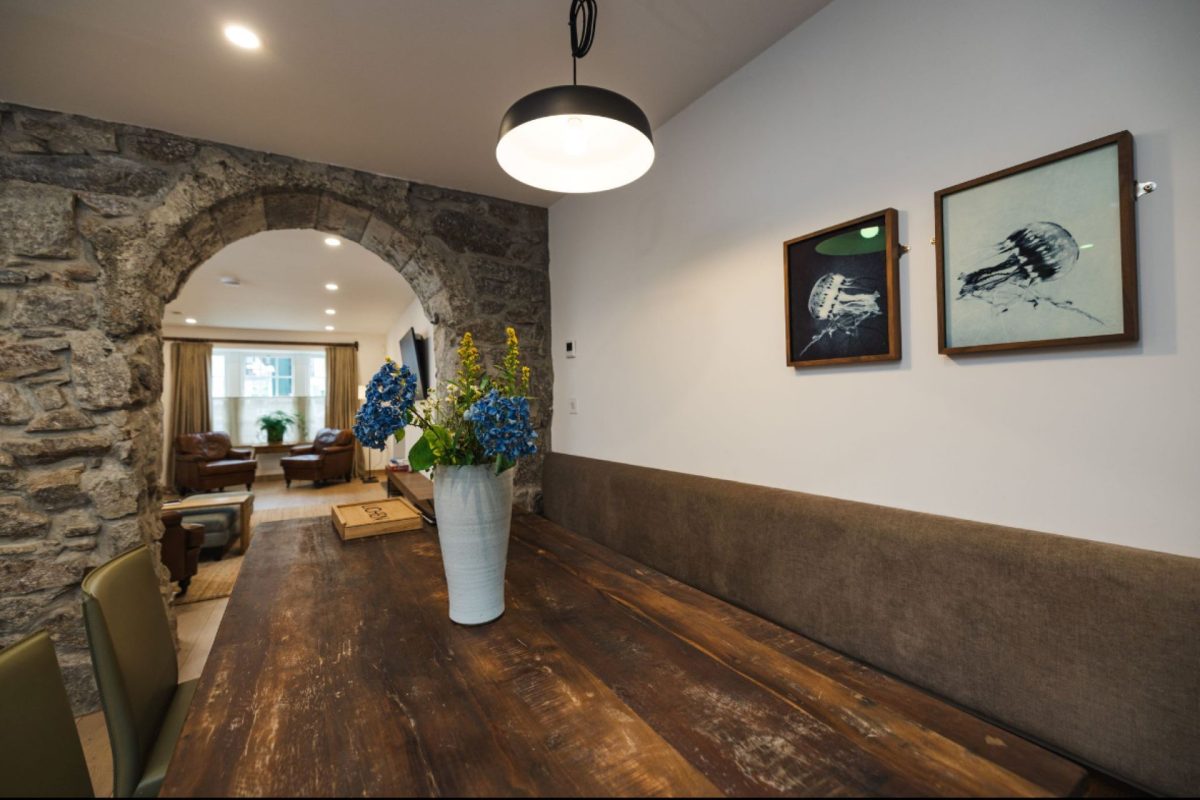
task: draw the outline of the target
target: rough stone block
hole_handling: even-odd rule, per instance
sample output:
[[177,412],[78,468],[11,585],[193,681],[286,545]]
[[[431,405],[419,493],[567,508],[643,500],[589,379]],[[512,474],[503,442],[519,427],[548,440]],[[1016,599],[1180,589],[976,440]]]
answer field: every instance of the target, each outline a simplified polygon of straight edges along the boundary
[[133,401],[133,376],[129,365],[110,340],[97,330],[74,335],[71,339],[71,373],[77,401],[82,408],[93,410],[119,408]]
[[136,481],[131,480],[127,471],[115,468],[104,468],[99,470],[91,470],[84,473],[81,482],[81,490],[90,497],[100,517],[107,520],[116,519],[135,513],[138,509],[138,498],[141,490]]
[[0,380],[8,380],[56,370],[61,366],[61,361],[49,348],[40,344],[19,343],[0,345]]
[[76,154],[88,152],[115,152],[117,148],[115,133],[111,125],[86,118],[60,114],[47,115],[43,114],[17,113],[16,118],[17,128],[25,135],[42,140],[49,152],[63,154]]
[[224,243],[230,243],[266,229],[266,220],[262,196],[238,198],[229,201],[212,210],[212,214]]
[[[26,482],[26,487],[30,497],[43,507],[49,510],[56,511],[85,504],[89,498],[81,491],[81,476],[84,469],[80,466],[58,470],[46,471],[33,474]],[[56,529],[61,522],[56,519]]]
[[0,187],[0,251],[17,255],[48,258],[70,258],[76,253],[76,235],[74,225],[74,194],[58,187],[14,182],[7,182]]
[[68,407],[48,412],[43,412],[35,417],[26,428],[27,432],[62,431],[91,429],[96,426],[90,416],[80,410]]
[[35,398],[43,410],[48,411],[52,411],[62,408],[66,403],[66,399],[60,387],[56,385],[43,385],[35,388],[34,393]]
[[198,145],[188,140],[167,134],[162,135],[151,132],[140,132],[126,135],[122,138],[126,155],[136,156],[167,164],[183,162],[195,156],[199,149]]
[[358,242],[362,237],[371,215],[367,210],[351,205],[329,195],[322,195],[319,202],[317,226],[320,230],[336,234],[346,239]]
[[268,229],[303,229],[312,228],[316,225],[319,196],[317,193],[294,193],[267,194],[263,198],[265,216]]
[[91,512],[76,510],[55,515],[51,531],[57,536],[67,539],[86,537],[92,537],[99,533],[101,528],[101,523]]
[[93,291],[82,291],[56,286],[43,286],[19,291],[13,310],[12,324],[17,327],[57,326],[83,330],[89,328],[96,320],[95,298]]
[[111,449],[112,441],[108,436],[97,433],[86,433],[61,436],[41,436],[34,438],[14,438],[0,442],[0,446],[15,459],[18,464],[27,465],[52,463],[70,457],[94,455],[102,455]]
[[33,408],[17,385],[3,382],[0,386],[0,424],[11,425],[26,422],[33,416]]
[[170,176],[159,168],[113,155],[70,155],[52,156],[15,154],[0,157],[0,180],[15,180],[61,187],[72,190],[121,195],[138,196],[154,195],[167,187]]
[[50,529],[50,518],[29,508],[20,498],[12,497],[0,497],[0,538],[29,538],[43,535]]

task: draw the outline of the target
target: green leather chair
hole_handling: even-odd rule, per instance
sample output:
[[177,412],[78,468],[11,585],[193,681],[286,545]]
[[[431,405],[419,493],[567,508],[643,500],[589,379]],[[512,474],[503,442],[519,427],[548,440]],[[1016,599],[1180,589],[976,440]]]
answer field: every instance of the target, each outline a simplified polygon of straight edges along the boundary
[[175,649],[151,555],[147,547],[139,547],[110,561],[87,575],[82,582],[84,622],[112,748],[114,765],[114,794],[118,797],[155,797],[162,783],[195,690],[196,680],[179,684]]
[[62,676],[50,637],[42,630],[0,651],[0,797],[94,797],[93,789]]

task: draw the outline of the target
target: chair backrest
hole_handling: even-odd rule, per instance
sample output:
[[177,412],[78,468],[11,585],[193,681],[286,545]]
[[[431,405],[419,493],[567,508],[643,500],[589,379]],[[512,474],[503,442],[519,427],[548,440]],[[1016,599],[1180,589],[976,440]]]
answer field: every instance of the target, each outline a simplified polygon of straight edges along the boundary
[[1042,533],[642,467],[553,453],[546,456],[543,481],[546,517],[648,565],[932,691],[1115,774],[1161,792],[1195,796],[1200,790],[1200,560]]
[[41,796],[94,797],[85,757],[78,736],[67,694],[51,640],[46,631],[40,631],[0,651],[0,797],[36,797]]
[[319,454],[325,451],[327,448],[335,446],[344,446],[350,444],[353,440],[353,432],[349,429],[341,429],[323,428],[318,431],[313,440],[313,452]]
[[144,545],[115,558],[88,574],[82,582],[84,620],[100,695],[113,749],[115,795],[130,797],[141,778],[147,756],[156,739],[178,682],[176,653],[150,551]]
[[182,455],[197,455],[206,461],[222,459],[228,454],[232,446],[232,442],[229,434],[224,432],[205,432],[201,433],[182,434],[176,437],[175,445],[178,453]]

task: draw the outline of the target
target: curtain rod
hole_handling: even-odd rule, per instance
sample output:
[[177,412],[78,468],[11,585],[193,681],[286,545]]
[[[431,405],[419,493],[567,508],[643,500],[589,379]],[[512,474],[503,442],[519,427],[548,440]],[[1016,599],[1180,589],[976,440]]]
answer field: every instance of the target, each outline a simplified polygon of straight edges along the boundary
[[317,346],[321,347],[332,346],[353,346],[356,351],[359,347],[358,341],[346,343],[332,342],[277,341],[271,340],[257,340],[210,338],[199,338],[164,336],[163,341],[220,344],[261,345],[272,345]]

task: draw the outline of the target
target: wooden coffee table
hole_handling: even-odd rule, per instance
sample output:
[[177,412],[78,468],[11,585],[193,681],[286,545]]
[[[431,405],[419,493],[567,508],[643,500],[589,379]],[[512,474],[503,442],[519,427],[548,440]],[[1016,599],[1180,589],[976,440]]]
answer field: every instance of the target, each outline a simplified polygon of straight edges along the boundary
[[250,492],[228,492],[226,493],[195,494],[178,501],[163,503],[163,510],[180,510],[185,509],[238,507],[240,520],[238,533],[243,554],[248,550],[252,535],[252,519],[254,494]]

